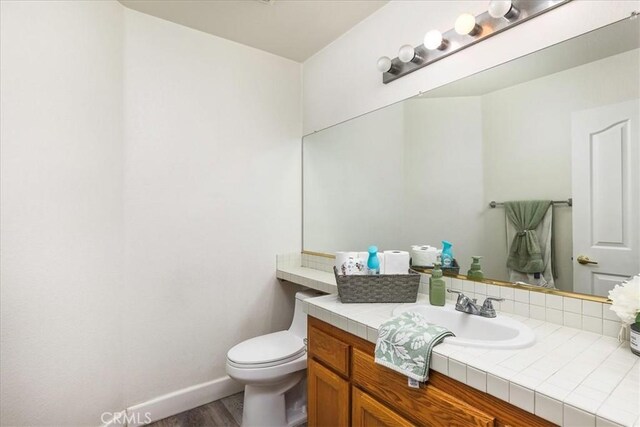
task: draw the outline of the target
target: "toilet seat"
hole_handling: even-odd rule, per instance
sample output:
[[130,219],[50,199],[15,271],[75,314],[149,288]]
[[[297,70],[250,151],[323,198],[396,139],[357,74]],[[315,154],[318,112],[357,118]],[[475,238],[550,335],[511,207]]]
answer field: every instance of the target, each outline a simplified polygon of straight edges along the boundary
[[306,354],[306,349],[303,339],[297,336],[288,331],[277,332],[253,338],[240,343],[228,351],[227,358],[228,364],[238,368],[253,369],[270,367],[280,365],[297,359]]

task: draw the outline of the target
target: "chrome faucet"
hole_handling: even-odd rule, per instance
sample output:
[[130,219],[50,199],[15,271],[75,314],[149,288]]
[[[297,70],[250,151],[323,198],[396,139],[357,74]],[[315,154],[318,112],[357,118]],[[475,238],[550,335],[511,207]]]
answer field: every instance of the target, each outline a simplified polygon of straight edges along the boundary
[[455,290],[447,289],[448,292],[458,294],[458,295],[455,307],[456,310],[462,312],[474,315],[480,315],[480,309],[477,305],[476,299],[472,300],[465,295],[461,292]]
[[478,307],[476,299],[471,299],[459,291],[447,289],[448,292],[458,294],[457,300],[454,308],[458,311],[474,315],[478,315],[489,318],[496,318],[496,313],[492,303],[492,301],[502,301],[505,299],[501,298],[487,297],[481,307]]

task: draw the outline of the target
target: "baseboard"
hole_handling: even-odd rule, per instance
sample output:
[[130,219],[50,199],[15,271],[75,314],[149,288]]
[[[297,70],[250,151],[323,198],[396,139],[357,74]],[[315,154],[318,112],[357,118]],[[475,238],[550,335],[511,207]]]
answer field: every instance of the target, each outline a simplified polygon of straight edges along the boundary
[[[226,376],[215,380],[185,388],[153,399],[131,407],[126,409],[127,427],[135,427],[147,424],[197,407],[231,395],[239,392],[243,390],[243,385]],[[115,426],[110,423],[108,427]]]

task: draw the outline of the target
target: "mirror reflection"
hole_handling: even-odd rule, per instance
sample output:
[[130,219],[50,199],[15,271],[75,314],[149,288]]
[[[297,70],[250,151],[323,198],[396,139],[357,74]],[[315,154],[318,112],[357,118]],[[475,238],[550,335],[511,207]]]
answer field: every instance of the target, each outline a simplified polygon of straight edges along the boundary
[[[638,113],[640,90],[640,36],[638,20],[624,20],[429,92],[313,134],[303,138],[303,249],[325,253],[348,250],[364,250],[373,243],[382,248],[408,250],[417,243],[441,247],[441,240],[450,241],[462,275],[467,273],[473,255],[481,255],[484,278],[513,282],[523,282],[562,290],[604,296],[614,284],[640,271],[640,195]],[[526,263],[535,264],[534,270],[527,270]]]

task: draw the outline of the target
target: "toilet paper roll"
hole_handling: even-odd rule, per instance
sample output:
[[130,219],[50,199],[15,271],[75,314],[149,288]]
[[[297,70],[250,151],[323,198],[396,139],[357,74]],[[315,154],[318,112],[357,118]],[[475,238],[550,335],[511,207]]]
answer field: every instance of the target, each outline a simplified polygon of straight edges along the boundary
[[335,253],[335,262],[334,264],[337,269],[339,274],[344,274],[341,270],[343,265],[350,259],[348,258],[354,258],[358,254],[354,252],[342,251],[340,251]]
[[358,252],[357,254],[358,258],[362,263],[363,267],[363,271],[362,274],[368,274],[367,262],[368,258],[368,252],[364,251],[366,252]]
[[393,250],[384,251],[385,267],[385,274],[407,274],[409,269],[409,265],[410,257],[409,253],[405,251]]
[[357,252],[341,251],[335,253],[335,262],[334,264],[337,269],[339,274],[346,275],[357,275],[366,273],[366,260],[364,263]]
[[421,266],[428,267],[433,266],[436,261],[438,256],[441,252],[438,248],[427,245],[413,245],[410,252],[411,260],[411,264],[414,266]]
[[427,249],[431,246],[425,245],[412,245],[410,252],[411,264],[413,266],[428,266],[428,258]]

